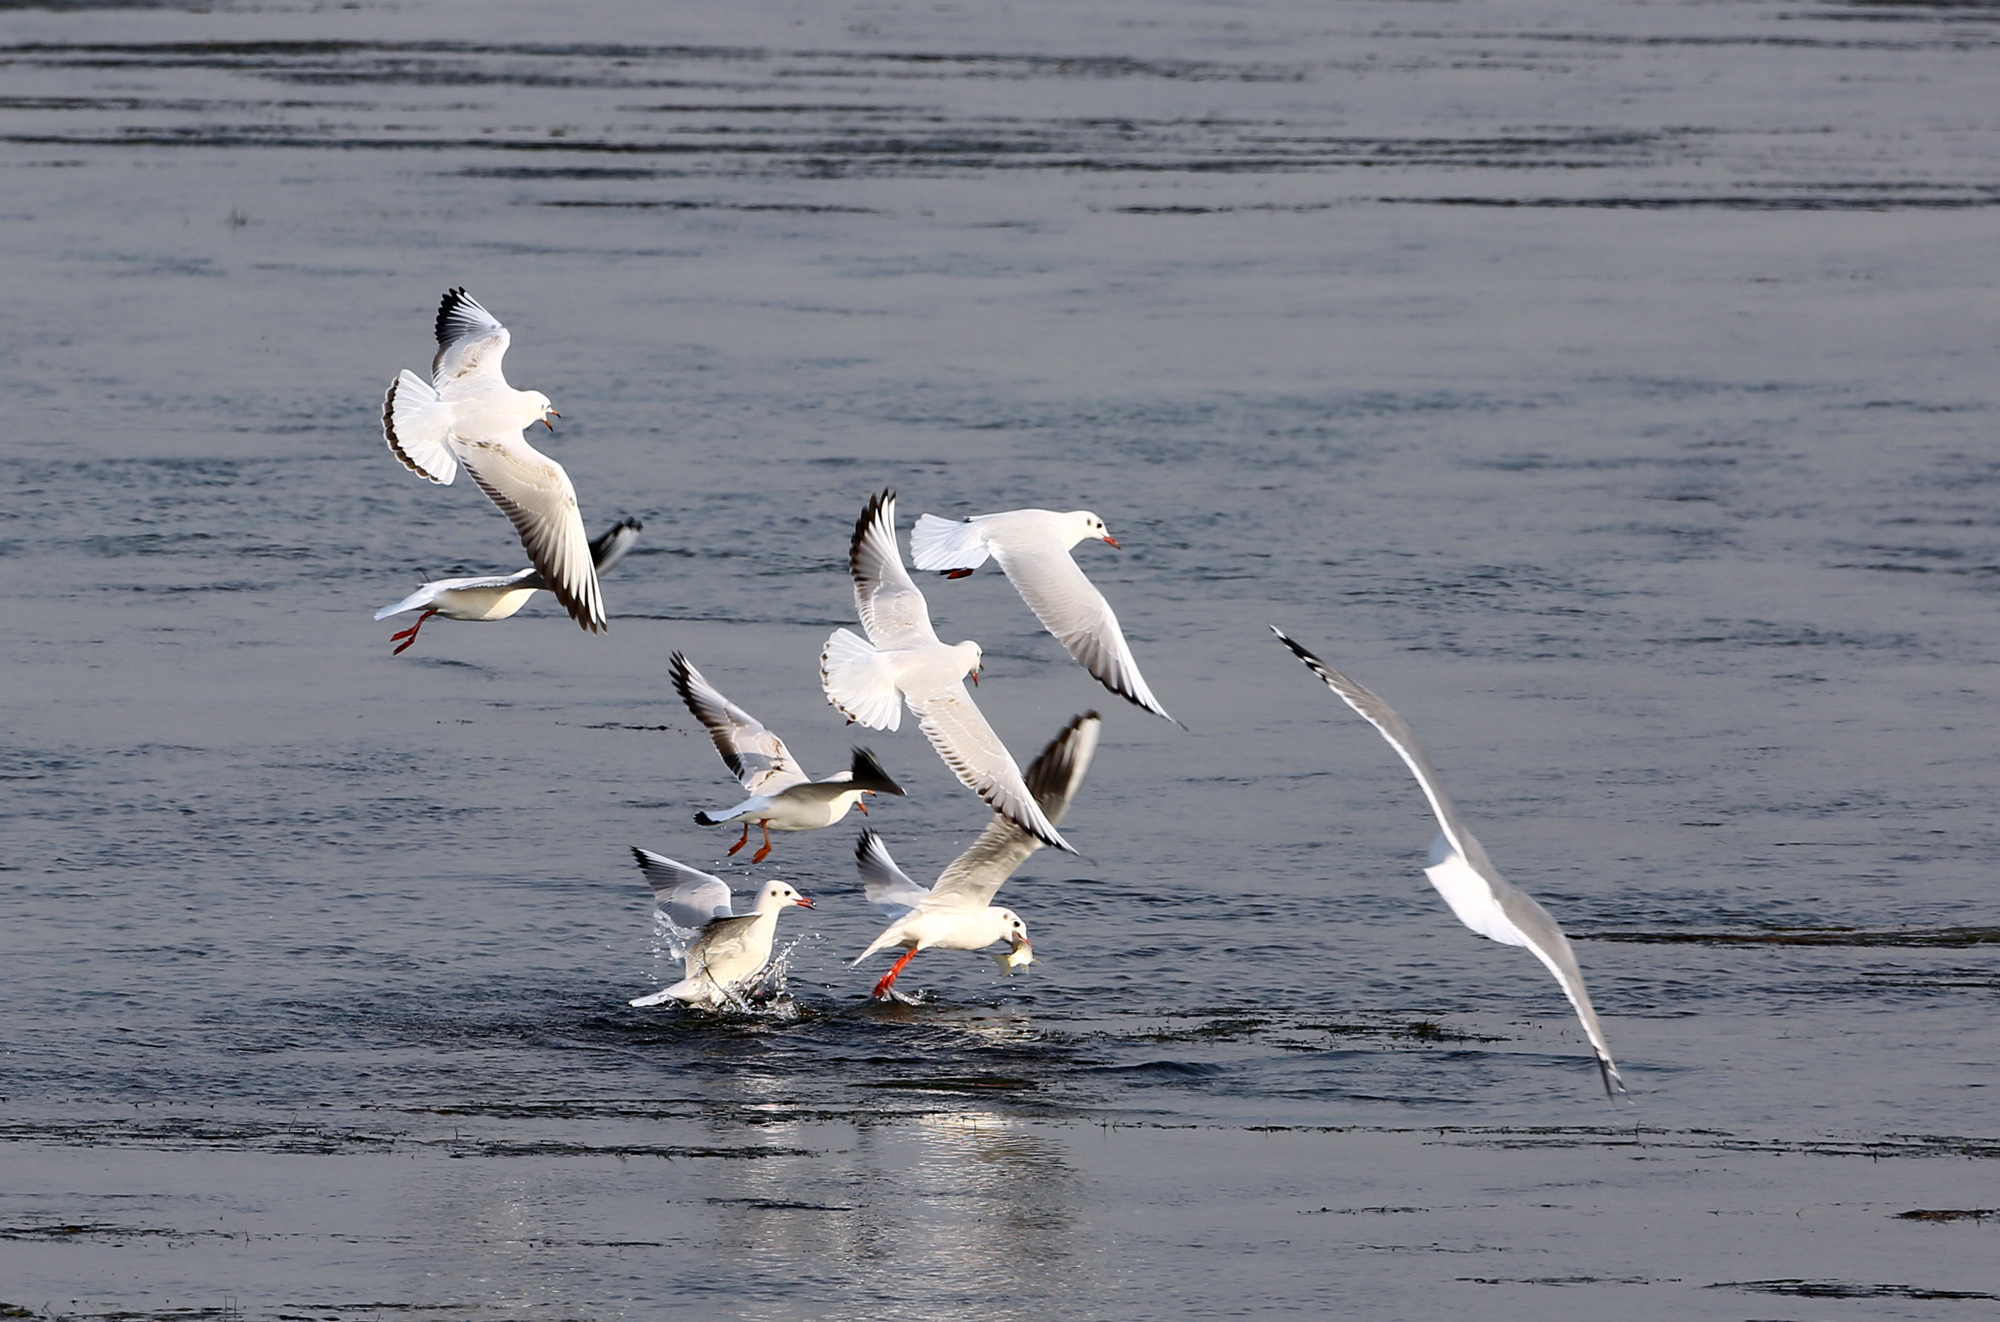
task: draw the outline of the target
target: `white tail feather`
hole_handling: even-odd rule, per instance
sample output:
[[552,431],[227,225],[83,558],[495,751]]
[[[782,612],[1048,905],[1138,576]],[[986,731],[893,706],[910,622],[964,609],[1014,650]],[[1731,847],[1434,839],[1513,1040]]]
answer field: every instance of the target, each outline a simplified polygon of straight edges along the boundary
[[923,513],[911,533],[911,562],[918,570],[937,571],[975,568],[986,561],[990,554],[978,522],[949,520]]
[[830,635],[821,657],[823,688],[830,702],[851,720],[871,728],[899,730],[903,703],[891,672],[873,647],[844,627]]
[[400,372],[385,396],[383,419],[385,441],[407,467],[437,484],[451,484],[459,466],[447,443],[452,413],[431,385],[407,369]]

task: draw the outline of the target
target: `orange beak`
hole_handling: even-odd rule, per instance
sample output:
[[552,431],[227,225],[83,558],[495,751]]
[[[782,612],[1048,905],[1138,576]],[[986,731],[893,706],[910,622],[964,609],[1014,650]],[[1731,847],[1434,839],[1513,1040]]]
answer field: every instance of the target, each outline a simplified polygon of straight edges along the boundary
[[801,896],[795,901],[796,905],[810,909],[816,908],[815,902],[809,897]]
[[[864,800],[857,798],[854,806],[865,815],[868,815],[869,810]],[[864,794],[869,791],[863,791]]]
[[1115,548],[1122,549],[1119,542],[1113,537],[1107,533],[1103,536],[1102,540]]
[[[542,420],[548,429],[553,433],[553,423],[545,416]],[[560,413],[550,408],[549,414],[560,419]]]
[[968,677],[975,686],[978,686],[980,679],[980,671],[976,668],[969,673]]

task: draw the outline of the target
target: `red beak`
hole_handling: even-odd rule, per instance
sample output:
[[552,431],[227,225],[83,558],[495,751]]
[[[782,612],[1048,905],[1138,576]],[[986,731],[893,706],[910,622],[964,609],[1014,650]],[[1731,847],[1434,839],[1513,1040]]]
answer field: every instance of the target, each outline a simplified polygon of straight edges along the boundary
[[[553,423],[545,416],[542,420],[548,429],[553,433]],[[557,418],[561,417],[560,413],[550,408],[549,414]]]
[[865,815],[868,815],[868,809],[865,801],[858,798],[855,803],[855,807]]
[[1115,548],[1123,549],[1118,541],[1107,533],[1102,540]]
[[980,671],[976,669],[968,673],[968,677],[973,682],[974,686],[978,686],[980,679]]
[[811,909],[816,908],[815,902],[809,897],[801,896],[794,902],[799,906]]

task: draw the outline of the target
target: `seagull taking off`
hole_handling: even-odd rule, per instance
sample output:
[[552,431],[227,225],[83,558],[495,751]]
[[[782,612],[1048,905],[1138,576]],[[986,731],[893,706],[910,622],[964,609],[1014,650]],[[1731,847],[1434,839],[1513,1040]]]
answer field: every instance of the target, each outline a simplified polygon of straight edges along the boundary
[[[531,566],[511,574],[438,580],[422,584],[414,594],[375,613],[376,621],[413,610],[424,610],[415,624],[390,636],[399,643],[391,655],[399,654],[414,645],[422,625],[433,616],[462,621],[491,622],[510,618],[526,604],[534,592],[547,588],[539,570]],[[596,574],[601,576],[624,558],[636,541],[644,524],[630,517],[613,526],[589,545]]]
[[442,298],[435,326],[438,347],[429,383],[405,368],[389,386],[383,408],[384,437],[391,450],[409,469],[438,484],[451,484],[461,463],[484,493],[509,517],[544,585],[586,631],[601,632],[606,626],[601,596],[573,486],[562,467],[529,445],[523,429],[559,416],[541,392],[514,390],[505,380],[500,366],[511,339],[509,331],[461,287],[448,291]]
[[[933,947],[974,951],[1005,939],[1009,951],[992,956],[1008,969],[1033,962],[1025,923],[1010,910],[991,904],[999,888],[1043,842],[1002,817],[989,823],[974,844],[947,866],[930,889],[920,887],[899,869],[878,834],[864,830],[855,854],[869,900],[895,919],[853,963],[857,964],[879,951],[900,945],[907,950],[872,990],[873,999],[894,999],[893,983],[921,950]],[[1089,768],[1102,724],[1097,712],[1076,716],[1031,764],[1024,779],[1051,822],[1061,822]]]
[[751,860],[760,863],[772,852],[771,831],[794,832],[819,829],[841,821],[853,806],[868,814],[863,794],[882,793],[904,796],[905,792],[886,772],[867,749],[855,747],[851,768],[816,782],[809,778],[776,735],[714,688],[684,654],[675,651],[669,661],[671,681],[689,709],[707,729],[723,761],[753,797],[719,813],[697,812],[696,823],[709,826],[742,822],[743,835],[727,852],[732,856],[746,845],[752,824],[763,828],[763,844]]
[[1375,726],[1413,772],[1442,830],[1431,848],[1425,874],[1466,927],[1497,942],[1527,948],[1550,970],[1573,1006],[1592,1045],[1607,1096],[1614,1099],[1626,1093],[1566,936],[1541,904],[1499,874],[1479,842],[1462,823],[1431,762],[1402,718],[1370,690],[1322,662],[1318,657],[1272,625],[1273,634],[1355,711]]
[[975,641],[943,645],[931,625],[927,605],[904,566],[894,530],[895,492],[886,489],[871,498],[856,524],[850,548],[850,567],[858,616],[868,636],[865,640],[844,627],[831,634],[820,659],[826,697],[852,721],[874,728],[899,729],[903,702],[919,718],[919,725],[948,766],[996,812],[1046,843],[1071,853],[1078,852],[1055,830],[1024,784],[1018,766],[971,699],[963,680],[978,678],[982,651]]
[[1154,697],[1140,672],[1112,608],[1073,560],[1071,549],[1085,539],[1096,539],[1118,548],[1101,517],[1087,510],[1062,513],[1037,509],[1024,509],[951,521],[928,513],[920,516],[911,535],[911,563],[919,570],[943,572],[948,578],[964,578],[991,555],[1044,626],[1088,672],[1112,692],[1157,715],[1179,724]]
[[653,994],[630,1000],[629,1005],[642,1008],[673,1001],[715,1008],[727,1004],[733,991],[751,983],[769,964],[778,915],[793,904],[813,909],[815,903],[784,882],[771,881],[761,889],[751,913],[734,916],[729,887],[720,879],[654,853],[634,848],[634,856],[653,889],[656,905],[675,930],[698,930],[682,957],[685,975],[681,980]]

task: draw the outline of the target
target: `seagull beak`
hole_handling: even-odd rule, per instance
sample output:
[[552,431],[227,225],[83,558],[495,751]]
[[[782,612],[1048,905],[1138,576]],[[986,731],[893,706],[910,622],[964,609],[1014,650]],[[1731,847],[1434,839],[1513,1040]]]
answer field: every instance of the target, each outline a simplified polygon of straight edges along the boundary
[[795,901],[796,905],[810,909],[816,908],[815,902],[810,898],[802,895]]
[[[542,420],[548,429],[553,432],[553,423],[545,416]],[[555,410],[551,409],[547,412],[552,416],[557,418],[561,417],[560,413]]]
[[1120,543],[1112,536],[1107,533],[1101,538],[1104,542],[1116,548],[1122,549]]
[[[865,815],[868,815],[869,811],[866,803],[863,799],[857,798],[854,806]],[[864,795],[868,791],[863,791]]]
[[975,686],[978,686],[980,681],[980,670],[976,668],[968,673],[968,677]]

